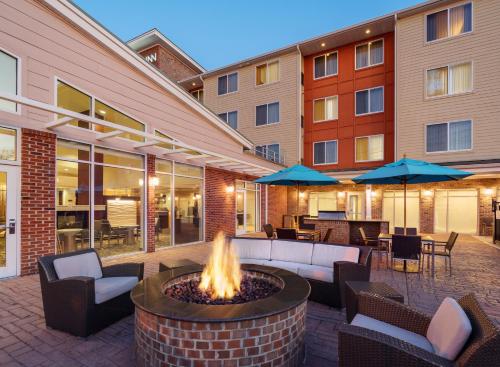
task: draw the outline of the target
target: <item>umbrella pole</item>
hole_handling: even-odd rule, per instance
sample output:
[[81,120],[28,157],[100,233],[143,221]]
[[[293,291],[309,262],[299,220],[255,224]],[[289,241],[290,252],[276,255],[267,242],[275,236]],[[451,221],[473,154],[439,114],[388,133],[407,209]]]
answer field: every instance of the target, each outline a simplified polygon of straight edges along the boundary
[[404,190],[404,234],[406,235],[406,218],[407,214],[406,212],[407,188],[407,180],[405,179],[403,180]]
[[299,218],[299,192],[300,188],[298,182],[296,186],[297,188],[296,206],[296,219],[295,223],[296,225],[296,229],[300,228],[299,227],[299,222],[298,224]]

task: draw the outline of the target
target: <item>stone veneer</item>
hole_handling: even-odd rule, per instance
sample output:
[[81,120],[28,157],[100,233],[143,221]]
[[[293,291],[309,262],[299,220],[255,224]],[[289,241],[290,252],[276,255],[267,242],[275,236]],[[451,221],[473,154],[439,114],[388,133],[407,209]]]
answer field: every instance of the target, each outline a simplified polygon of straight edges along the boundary
[[136,307],[135,318],[136,330],[135,334],[136,342],[136,354],[139,367],[176,366],[198,367],[213,366],[259,366],[263,367],[288,366],[299,366],[304,356],[305,319],[307,300],[291,309],[271,316],[242,321],[220,322],[189,322],[170,319],[154,315]]

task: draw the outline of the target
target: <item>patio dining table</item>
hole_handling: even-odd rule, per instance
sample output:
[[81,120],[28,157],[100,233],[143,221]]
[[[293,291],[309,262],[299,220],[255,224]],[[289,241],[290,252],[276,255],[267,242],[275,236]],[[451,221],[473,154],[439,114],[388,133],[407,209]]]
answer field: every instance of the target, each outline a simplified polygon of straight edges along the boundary
[[[431,276],[434,277],[435,273],[435,241],[433,237],[429,235],[425,234],[419,234],[420,237],[421,235],[421,240],[422,244],[426,244],[431,246],[432,250],[430,251],[432,252],[431,259]],[[378,236],[378,240],[381,241],[391,241],[392,239],[393,234],[384,233],[380,233]]]

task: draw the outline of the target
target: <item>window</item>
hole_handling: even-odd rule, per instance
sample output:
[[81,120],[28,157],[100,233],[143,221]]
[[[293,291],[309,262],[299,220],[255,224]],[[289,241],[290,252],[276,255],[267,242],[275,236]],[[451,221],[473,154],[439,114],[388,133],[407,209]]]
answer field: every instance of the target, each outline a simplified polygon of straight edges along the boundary
[[[92,101],[92,97],[84,93],[69,85],[58,80],[57,83],[57,106],[74,112],[89,116],[91,115]],[[90,123],[83,121],[77,120],[73,120],[68,124],[75,126],[87,129],[91,129]],[[59,119],[65,117],[62,115],[58,115]]]
[[[97,100],[95,102],[95,117],[99,119],[111,122],[130,128],[141,131],[145,131],[145,125],[138,121],[101,102]],[[121,137],[140,142],[144,141],[143,137],[127,133],[125,133],[120,135]],[[105,133],[113,131],[113,129],[106,127],[100,126],[96,126],[94,130]]]
[[314,122],[326,121],[330,120],[334,120],[338,119],[338,96],[334,96],[318,99],[313,101],[314,107]]
[[280,162],[280,145],[278,144],[270,144],[268,145],[263,145],[257,146],[255,147],[256,155],[263,157],[271,161],[276,162]]
[[[0,50],[0,91],[14,95],[18,95],[18,59]],[[13,102],[0,99],[0,110],[11,112],[17,112],[17,104]]]
[[383,39],[370,42],[356,46],[356,69],[359,69],[380,64],[382,64],[384,59],[383,55],[384,51],[384,46]]
[[314,78],[317,79],[324,77],[333,75],[337,75],[338,71],[338,55],[337,51],[332,53],[328,53],[314,58]]
[[426,87],[426,93],[427,97],[432,97],[458,94],[468,92],[472,90],[472,66],[470,62],[464,63],[427,70]]
[[337,140],[333,140],[331,141],[315,142],[313,147],[314,159],[314,165],[329,164],[334,164],[338,163]]
[[279,122],[279,102],[272,103],[256,106],[256,126],[268,125]]
[[232,111],[230,112],[222,113],[218,115],[218,116],[230,126],[234,129],[237,129],[238,127],[238,112],[236,111]]
[[[404,225],[405,208],[404,191],[384,191],[382,201],[382,216],[383,220],[388,221],[390,228],[390,232],[394,234],[394,227],[403,227]],[[417,232],[419,232],[420,214],[420,196],[418,191],[408,190],[406,194],[406,226],[417,228]]]
[[236,92],[238,89],[238,73],[235,73],[237,72],[222,76],[221,75],[218,79],[218,95],[224,95],[230,93]]
[[196,90],[191,92],[191,93],[193,97],[197,99],[200,103],[203,103],[203,89],[200,89]]
[[359,137],[355,139],[356,159],[355,157],[356,162],[373,161],[378,161],[383,160],[384,156],[384,135],[372,135],[374,136]]
[[426,16],[426,22],[427,42],[429,42],[470,32],[472,31],[472,3],[466,4],[451,8],[446,9]]
[[318,211],[337,211],[337,192],[310,192],[309,195],[308,205],[308,209],[309,215],[314,217],[318,215]]
[[460,121],[445,123],[431,124],[426,126],[426,153],[438,152],[455,151],[468,150],[472,149],[472,120],[466,120],[464,121]]
[[256,85],[260,85],[272,83],[279,81],[279,61],[272,61],[274,62],[267,63],[256,67]]
[[15,161],[17,158],[17,132],[15,129],[5,128],[0,126],[0,161],[4,160],[5,161]]
[[373,113],[384,112],[384,87],[377,87],[371,89],[356,91],[356,97],[355,101],[356,105],[356,115],[360,115]]

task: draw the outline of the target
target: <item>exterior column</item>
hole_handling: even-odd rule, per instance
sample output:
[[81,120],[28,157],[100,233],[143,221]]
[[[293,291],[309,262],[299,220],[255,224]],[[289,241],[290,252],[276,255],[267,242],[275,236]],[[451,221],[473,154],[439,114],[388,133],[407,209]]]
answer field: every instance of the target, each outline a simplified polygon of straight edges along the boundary
[[56,242],[56,202],[55,198],[56,152],[56,134],[27,129],[22,129],[21,140],[21,222],[20,229],[21,275],[37,273],[37,259],[42,256],[55,254]]
[[420,214],[420,232],[425,233],[434,233],[434,195],[435,191],[430,188],[420,190]]
[[147,204],[146,211],[146,227],[147,237],[146,252],[154,252],[155,250],[155,187],[151,183],[151,179],[155,176],[156,172],[155,167],[155,155],[148,154],[146,164],[146,182],[145,182],[147,194],[146,203]]

